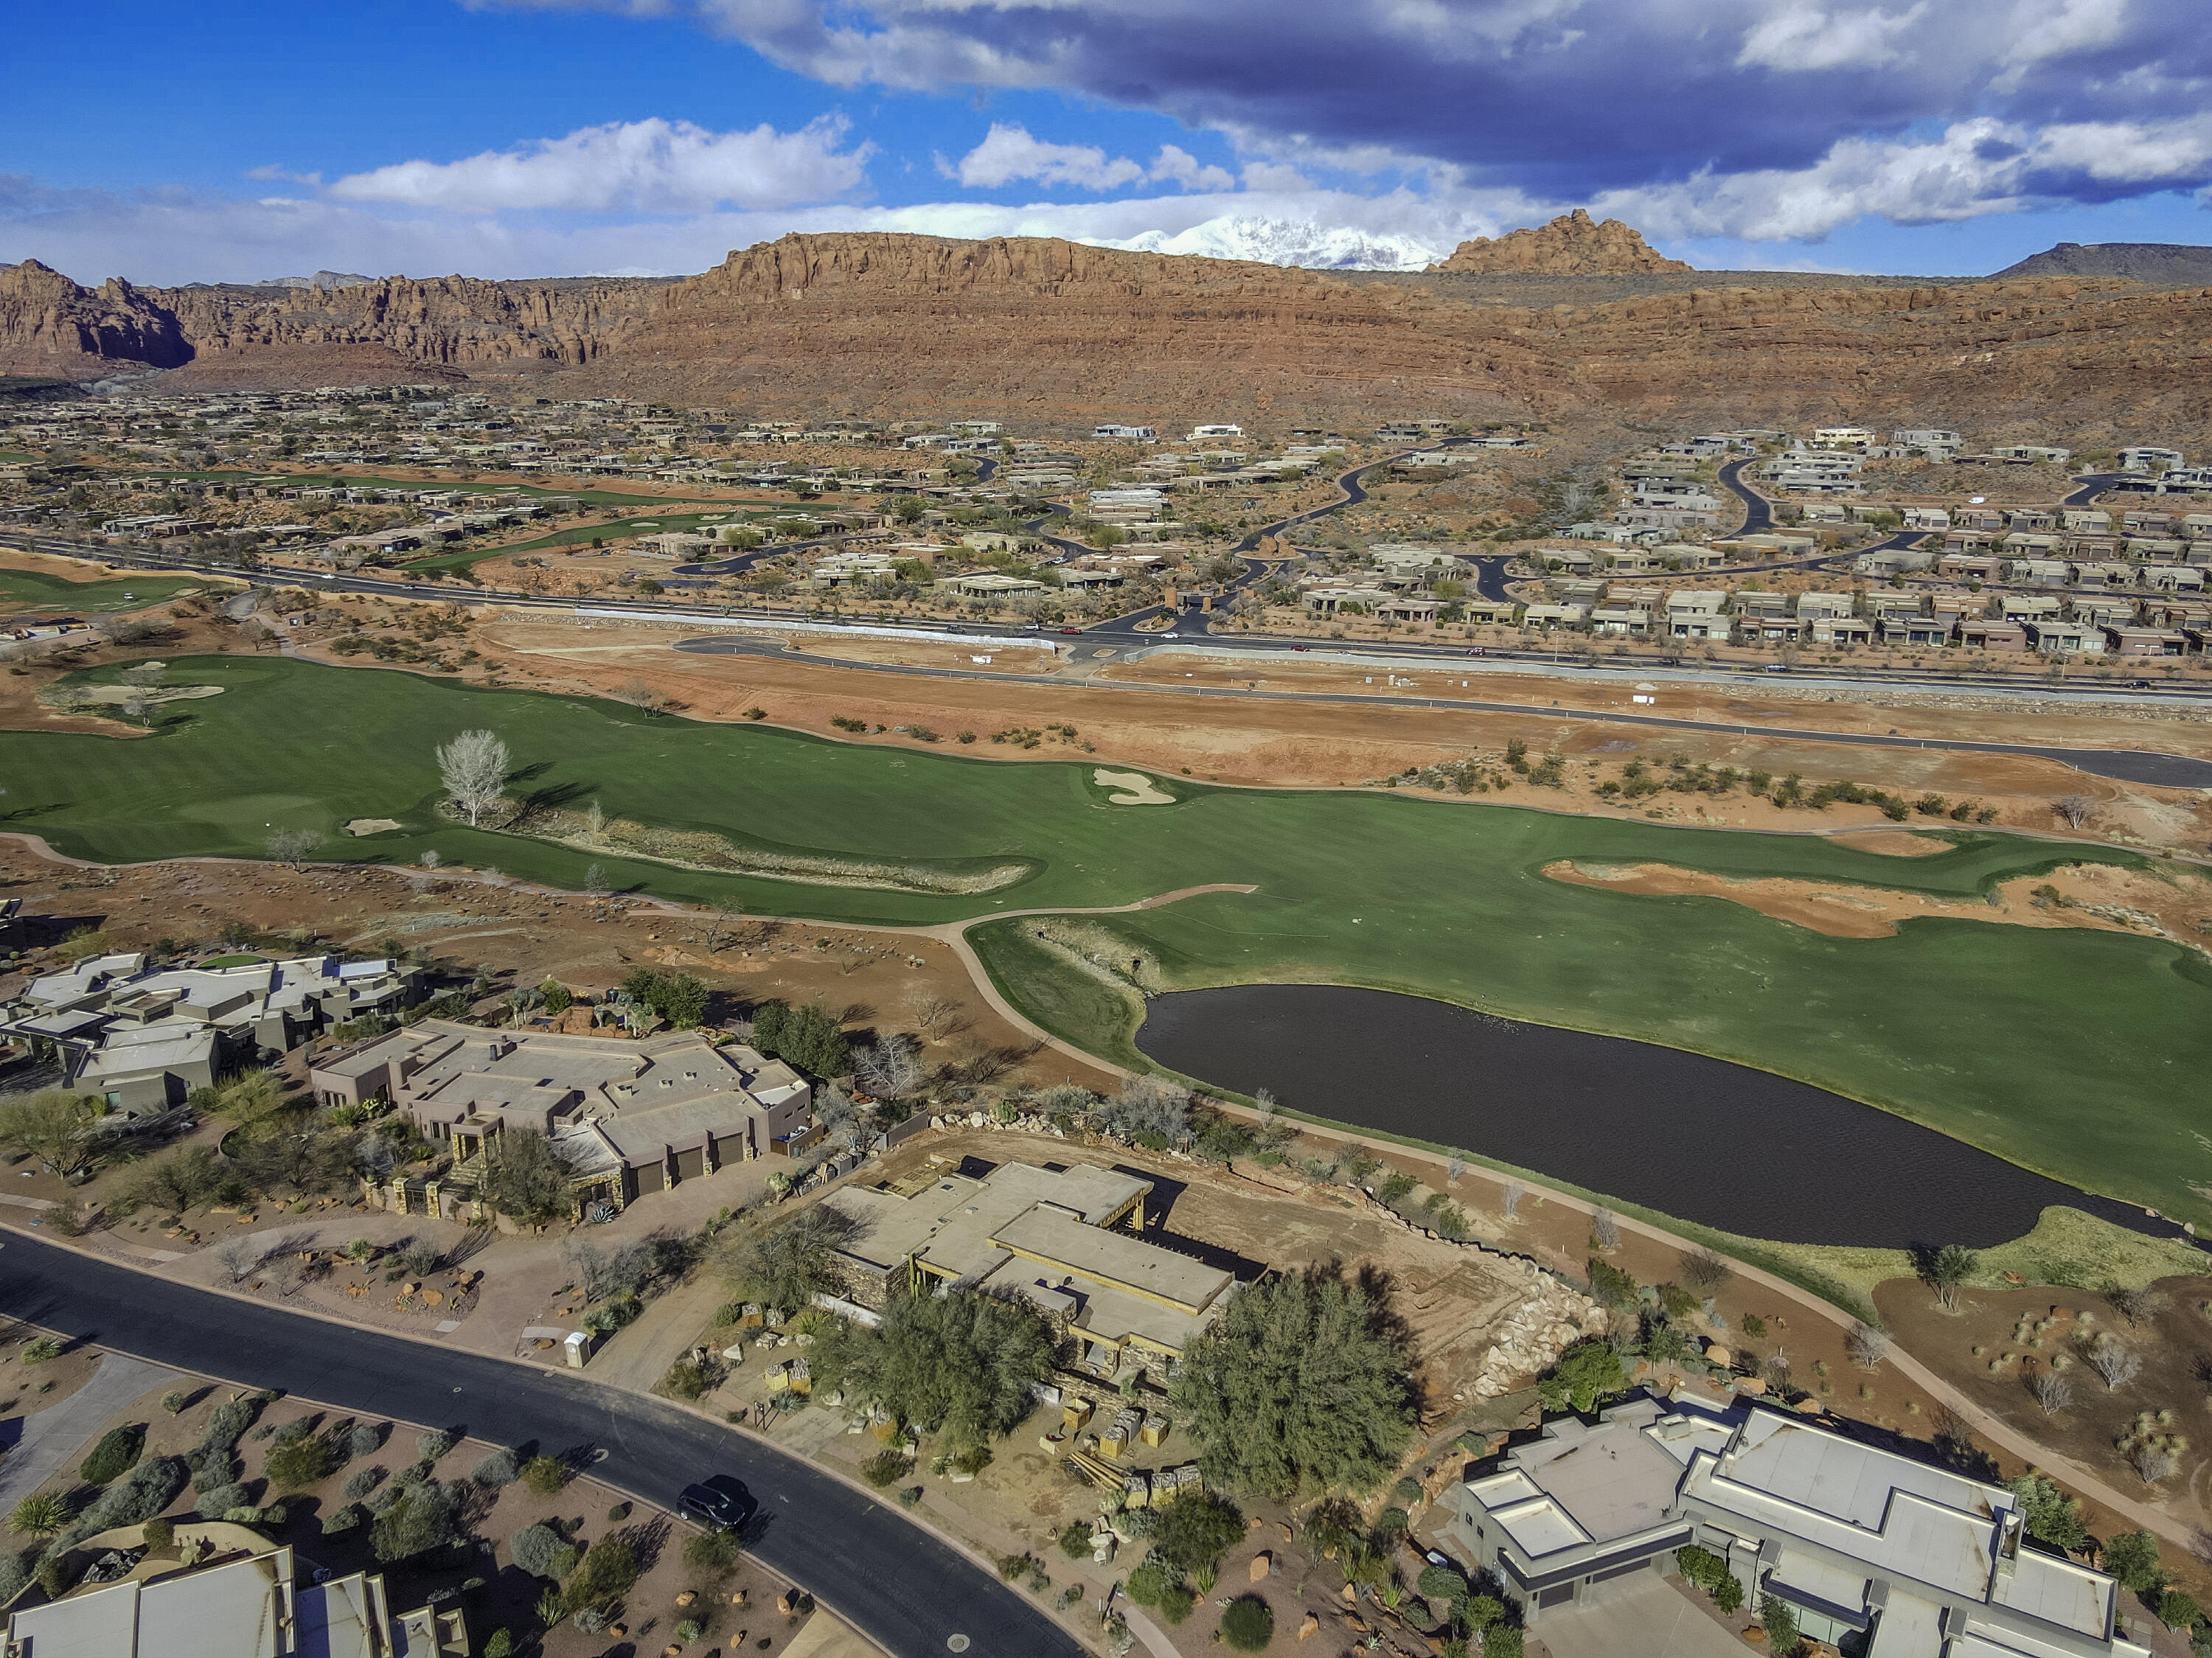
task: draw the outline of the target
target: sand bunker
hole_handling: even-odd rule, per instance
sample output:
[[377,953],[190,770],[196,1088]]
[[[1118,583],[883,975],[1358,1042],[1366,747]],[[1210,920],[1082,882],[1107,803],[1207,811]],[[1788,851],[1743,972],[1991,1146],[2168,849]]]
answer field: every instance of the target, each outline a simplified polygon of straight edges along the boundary
[[398,821],[388,818],[357,818],[349,821],[343,827],[343,832],[350,836],[363,836],[401,829],[402,825]]
[[1108,803],[1122,805],[1175,803],[1175,797],[1159,789],[1152,779],[1139,773],[1097,768],[1093,774],[1093,781],[1098,786],[1117,792],[1108,794]]
[[157,686],[143,689],[116,684],[92,686],[77,685],[63,688],[68,706],[79,707],[95,705],[121,707],[142,694],[148,703],[155,705],[175,701],[200,699],[222,695],[226,688],[219,685]]
[[[1780,878],[1735,879],[1662,864],[1611,865],[1561,859],[1543,866],[1546,877],[1569,884],[1645,895],[1714,896],[1743,905],[1769,917],[1838,938],[1893,937],[1904,919],[1936,917],[2032,926],[2144,932],[2173,936],[2158,916],[2143,908],[2113,904],[2114,898],[2147,902],[2148,893],[2125,890],[2135,885],[2124,872],[2061,871],[2048,877],[2024,877],[1999,886],[1994,901],[1945,899],[1882,889]],[[2061,893],[2061,902],[2037,902],[2037,893]]]
[[1836,845],[1882,855],[1911,858],[1937,854],[1954,849],[1954,843],[1938,835],[1920,835],[1901,830],[1874,829],[1846,833],[1830,837]]

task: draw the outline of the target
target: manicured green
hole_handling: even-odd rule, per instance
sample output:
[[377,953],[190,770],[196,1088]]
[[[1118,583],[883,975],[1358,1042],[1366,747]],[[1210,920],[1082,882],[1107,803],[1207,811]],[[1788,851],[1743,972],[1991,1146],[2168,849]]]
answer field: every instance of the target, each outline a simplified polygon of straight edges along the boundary
[[43,572],[0,567],[0,616],[29,610],[54,610],[76,615],[137,610],[161,603],[181,592],[217,585],[212,579],[137,574],[110,580],[72,581]]
[[[1767,1067],[1887,1107],[2069,1181],[2212,1224],[2212,1152],[2196,1137],[2195,1088],[2212,1060],[2212,964],[2173,944],[2124,934],[1916,919],[1889,939],[1829,938],[1717,898],[1643,896],[1553,882],[1540,870],[1557,857],[1849,882],[1959,897],[2076,859],[2164,868],[2129,852],[1957,831],[1953,849],[1923,859],[1886,858],[1813,837],[1723,833],[1354,792],[1229,790],[1160,778],[1176,805],[1115,807],[1091,779],[1094,762],[1008,764],[909,749],[848,746],[797,733],[648,717],[623,705],[261,659],[178,660],[169,683],[223,684],[224,695],[163,707],[148,738],[0,732],[11,823],[76,855],[112,861],[210,853],[259,856],[270,827],[320,829],[326,858],[411,862],[424,852],[580,890],[589,854],[443,821],[432,747],[476,726],[498,730],[524,770],[517,788],[556,792],[573,810],[596,798],[611,815],[784,848],[906,861],[1025,856],[1037,872],[987,895],[951,896],[724,877],[601,856],[607,880],[677,898],[736,901],[755,912],[863,922],[927,923],[1013,911],[1115,905],[1203,883],[1255,883],[1256,894],[1210,894],[1134,914],[1093,919],[1177,987],[1262,980],[1348,982],[1437,996],[1506,1015],[1660,1042]],[[1000,985],[1038,1022],[1099,1053],[1129,1060],[1130,998],[1045,954],[1020,923],[998,923],[973,935]],[[356,840],[337,833],[351,817],[396,817],[402,829]]]

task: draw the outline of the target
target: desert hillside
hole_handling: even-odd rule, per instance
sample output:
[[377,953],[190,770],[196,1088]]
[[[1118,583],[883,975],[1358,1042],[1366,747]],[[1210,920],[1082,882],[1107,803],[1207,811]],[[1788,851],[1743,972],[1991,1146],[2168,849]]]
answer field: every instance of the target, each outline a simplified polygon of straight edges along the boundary
[[[1954,282],[1829,278],[1817,283],[1671,273],[1353,279],[1273,265],[1111,250],[1049,239],[948,240],[874,234],[794,235],[734,252],[717,268],[678,282],[615,279],[518,282],[389,277],[348,287],[140,288],[116,280],[89,290],[33,261],[0,270],[0,373],[77,378],[160,368],[167,388],[471,380],[554,397],[612,393],[778,414],[836,412],[879,417],[1015,414],[1073,425],[1105,415],[1351,422],[1416,413],[1470,420],[1579,417],[1786,425],[1828,417],[1970,428],[1984,437],[2063,428],[2079,444],[2109,436],[2196,443],[2212,434],[2212,291],[2074,276]],[[1547,282],[1626,295],[1572,304],[1503,303],[1486,283]]]

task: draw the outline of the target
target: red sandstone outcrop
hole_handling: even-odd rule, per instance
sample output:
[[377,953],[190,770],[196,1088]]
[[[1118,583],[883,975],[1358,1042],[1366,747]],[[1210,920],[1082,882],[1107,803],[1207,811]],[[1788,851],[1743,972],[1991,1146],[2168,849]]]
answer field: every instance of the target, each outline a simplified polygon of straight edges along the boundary
[[1436,271],[1488,274],[1609,275],[1691,271],[1689,264],[1664,257],[1650,247],[1638,231],[1617,219],[1595,222],[1580,208],[1545,225],[1516,230],[1500,239],[1478,238],[1462,242],[1449,258],[1428,268]]

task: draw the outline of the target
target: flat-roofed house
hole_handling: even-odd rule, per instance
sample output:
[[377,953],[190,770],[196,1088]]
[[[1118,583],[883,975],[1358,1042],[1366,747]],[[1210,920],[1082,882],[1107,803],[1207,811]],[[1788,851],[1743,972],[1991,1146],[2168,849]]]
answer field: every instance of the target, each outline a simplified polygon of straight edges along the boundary
[[[474,1193],[471,1169],[496,1135],[519,1130],[546,1134],[571,1170],[579,1199],[622,1205],[738,1161],[793,1151],[810,1129],[811,1086],[789,1066],[737,1042],[717,1044],[699,1032],[677,1031],[636,1040],[540,1031],[501,1031],[433,1018],[398,1031],[313,1067],[310,1084],[326,1106],[385,1100],[405,1113],[432,1142],[447,1142],[456,1161],[441,1182],[447,1193]],[[396,1200],[412,1211],[416,1194],[403,1191]]]
[[1230,1272],[1143,1240],[1144,1206],[1153,1182],[1122,1171],[1083,1164],[1061,1168],[1007,1163],[979,1177],[948,1170],[917,1190],[844,1187],[823,1200],[856,1226],[840,1248],[859,1301],[872,1307],[916,1279],[1016,1295],[1038,1307],[1086,1348],[1085,1363],[1109,1376],[1130,1363],[1139,1369],[1176,1358],[1217,1316],[1237,1281]]
[[1571,1417],[1547,1424],[1538,1440],[1516,1447],[1455,1489],[1443,1542],[1469,1564],[1495,1571],[1533,1628],[1555,1608],[1604,1599],[1613,1584],[1673,1570],[1674,1551],[1692,1544],[1722,1558],[1753,1606],[1768,1595],[1789,1603],[1803,1636],[1878,1658],[2148,1658],[2148,1650],[2118,1632],[2119,1588],[2110,1576],[2029,1544],[2013,1492],[1854,1439],[1801,1418],[1742,1401],[1636,1396],[1589,1422]]

